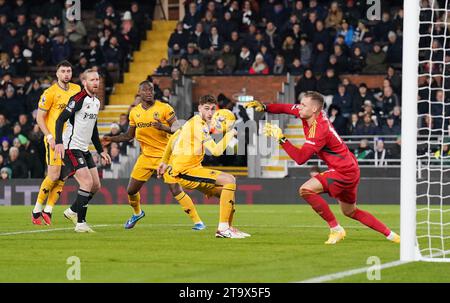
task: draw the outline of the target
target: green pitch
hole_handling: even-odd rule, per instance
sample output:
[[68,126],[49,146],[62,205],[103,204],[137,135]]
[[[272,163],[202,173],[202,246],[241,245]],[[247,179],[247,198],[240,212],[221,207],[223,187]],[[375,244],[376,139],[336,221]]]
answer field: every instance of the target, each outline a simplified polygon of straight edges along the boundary
[[[215,239],[214,234],[218,218],[218,205],[199,205],[198,211],[209,228],[201,232],[191,231],[191,222],[178,205],[144,205],[146,216],[131,230],[124,230],[123,225],[132,211],[127,205],[103,206],[90,205],[88,213],[88,223],[96,230],[96,234],[75,234],[72,223],[63,218],[64,206],[55,207],[53,227],[33,226],[30,221],[31,206],[0,207],[0,282],[70,282],[65,275],[70,266],[66,260],[71,256],[79,257],[81,264],[81,282],[293,282],[369,266],[366,259],[371,256],[377,256],[382,264],[399,260],[399,246],[386,240],[383,236],[339,214],[336,206],[332,207],[347,232],[347,238],[333,247],[323,244],[329,234],[326,225],[307,205],[237,205],[235,225],[244,231],[253,234],[249,239]],[[450,264],[416,262],[381,270],[381,282],[450,282]],[[362,209],[370,211],[395,230],[399,231],[399,206],[362,205]],[[366,272],[341,279],[337,279],[332,282],[369,282]]]

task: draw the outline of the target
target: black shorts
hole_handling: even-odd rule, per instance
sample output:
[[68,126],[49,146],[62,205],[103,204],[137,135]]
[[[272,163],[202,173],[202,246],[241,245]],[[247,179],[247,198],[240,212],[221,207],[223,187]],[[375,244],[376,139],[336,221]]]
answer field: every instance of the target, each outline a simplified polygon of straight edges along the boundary
[[97,167],[95,163],[91,153],[89,151],[85,152],[75,149],[66,149],[63,164],[61,171],[61,179],[74,175],[77,170],[86,167],[89,169]]

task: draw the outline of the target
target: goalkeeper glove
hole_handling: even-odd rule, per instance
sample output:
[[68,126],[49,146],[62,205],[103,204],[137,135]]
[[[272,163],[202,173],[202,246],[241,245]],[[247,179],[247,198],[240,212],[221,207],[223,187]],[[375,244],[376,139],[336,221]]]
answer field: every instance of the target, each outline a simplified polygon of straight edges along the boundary
[[266,110],[266,105],[259,101],[255,101],[257,100],[249,102],[244,105],[245,108],[253,108],[258,112],[262,112]]
[[265,136],[269,137],[273,137],[278,140],[280,144],[285,142],[286,140],[286,138],[282,132],[282,130],[276,125],[268,123],[266,123],[263,129],[263,132]]

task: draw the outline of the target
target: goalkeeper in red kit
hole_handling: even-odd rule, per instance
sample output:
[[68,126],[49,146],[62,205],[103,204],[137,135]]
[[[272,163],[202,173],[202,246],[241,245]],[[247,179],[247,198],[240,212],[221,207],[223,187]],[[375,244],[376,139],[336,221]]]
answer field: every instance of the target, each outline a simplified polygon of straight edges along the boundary
[[360,178],[360,172],[356,158],[337,133],[323,110],[324,101],[323,96],[316,92],[307,92],[301,100],[300,104],[271,104],[265,105],[258,101],[253,101],[246,104],[246,108],[253,108],[257,111],[263,111],[276,114],[289,114],[301,119],[306,139],[302,147],[298,148],[291,144],[282,133],[281,129],[275,125],[267,123],[264,128],[264,134],[277,139],[288,155],[300,165],[305,163],[315,154],[327,164],[328,170],[316,175],[311,178],[299,188],[299,194],[328,224],[330,228],[329,238],[324,244],[334,244],[345,238],[346,234],[344,228],[340,225],[326,202],[319,194],[327,193],[332,197],[337,199],[344,215],[356,220],[369,227],[385,235],[387,239],[396,243],[400,243],[400,237],[371,214],[356,207],[357,190]]

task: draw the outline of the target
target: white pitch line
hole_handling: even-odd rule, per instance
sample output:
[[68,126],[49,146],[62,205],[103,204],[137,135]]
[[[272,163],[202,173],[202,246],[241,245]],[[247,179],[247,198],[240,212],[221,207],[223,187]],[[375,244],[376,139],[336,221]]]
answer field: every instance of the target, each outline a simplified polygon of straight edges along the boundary
[[[345,271],[317,277],[293,283],[321,283],[339,279],[346,277],[363,273],[374,266],[366,267]],[[447,260],[441,260],[436,258],[445,255],[450,254],[450,250],[440,252],[430,255],[426,255],[422,257],[419,261],[445,262]],[[386,263],[380,266],[380,270],[381,270],[398,266],[409,263],[415,261],[404,261],[398,260],[392,262]]]
[[[69,230],[73,230],[74,228],[75,227],[71,227],[69,228],[62,228],[46,229],[36,230],[20,231],[12,232],[0,233],[0,236],[16,235],[21,234],[43,233],[48,232],[58,231]],[[103,224],[101,225],[93,225],[90,227],[106,227],[111,226],[113,225]]]
[[[373,266],[369,266],[361,268],[355,269],[354,269],[321,276],[301,281],[297,282],[293,282],[296,283],[321,283],[330,281],[338,279],[367,272],[367,270],[371,269]],[[387,269],[385,268],[390,268],[405,264],[410,262],[397,260],[392,262],[386,263],[380,266],[380,270]]]

